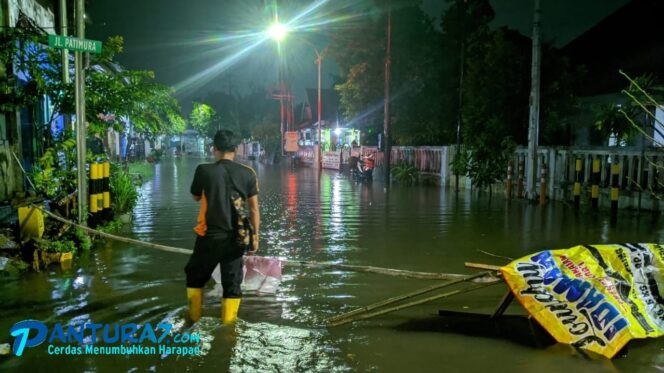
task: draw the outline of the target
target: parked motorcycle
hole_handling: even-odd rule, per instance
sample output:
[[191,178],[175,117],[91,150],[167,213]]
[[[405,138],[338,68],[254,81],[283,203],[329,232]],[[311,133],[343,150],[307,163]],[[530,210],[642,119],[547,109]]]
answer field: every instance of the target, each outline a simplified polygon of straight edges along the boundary
[[363,182],[361,181],[371,182],[373,179],[373,172],[375,165],[374,154],[370,154],[361,158],[353,157],[355,162],[350,162],[351,178],[358,181]]

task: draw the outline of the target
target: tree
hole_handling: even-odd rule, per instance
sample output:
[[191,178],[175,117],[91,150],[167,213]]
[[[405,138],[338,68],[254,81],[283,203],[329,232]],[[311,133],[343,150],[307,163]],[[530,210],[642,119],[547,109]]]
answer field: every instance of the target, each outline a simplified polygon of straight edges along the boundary
[[[46,36],[35,30],[18,27],[3,29],[0,33],[0,111],[11,112],[25,108],[32,109],[45,96],[49,97],[52,108],[50,118],[44,123],[35,123],[38,131],[43,137],[43,149],[35,165],[33,176],[39,192],[54,198],[71,193],[76,188],[76,173],[75,142],[72,131],[65,131],[55,140],[50,130],[55,117],[62,114],[73,114],[75,110],[74,83],[61,81],[61,52],[43,47],[47,43]],[[133,123],[134,131],[152,137],[157,135],[181,132],[184,126],[177,101],[172,97],[170,88],[153,82],[154,72],[125,70],[113,61],[114,56],[123,50],[123,37],[110,37],[106,43],[101,54],[91,56],[90,64],[86,69],[86,106],[85,121],[89,126],[89,134],[104,132],[110,128],[122,131],[127,120]],[[18,81],[17,76],[23,77],[24,83]]]
[[238,109],[239,123],[241,127],[240,133],[244,138],[255,137],[254,131],[257,126],[266,123],[272,123],[276,125],[279,121],[279,102],[267,96],[265,91],[254,86],[249,93],[238,97]]
[[266,122],[261,124],[256,125],[253,131],[253,135],[261,144],[269,158],[271,159],[280,152],[280,131],[277,123],[271,122]]
[[[153,82],[155,74],[151,71],[127,70],[114,62],[114,57],[123,51],[123,38],[118,36],[108,38],[100,55],[91,55],[91,63],[86,69],[86,120],[90,125],[90,133],[102,132],[111,127],[119,131],[124,130],[124,121],[129,120],[133,124],[135,132],[151,137],[161,133],[168,134],[175,131],[170,125],[182,123],[178,118],[180,110],[179,103],[172,97],[173,89]],[[53,107],[50,119],[41,125],[46,135],[56,116],[62,114],[73,114],[75,110],[74,82],[62,82],[61,75],[62,68],[60,51],[42,47],[47,43],[46,36],[33,31],[20,28],[9,28],[2,31],[0,38],[0,66],[13,66],[27,78],[27,84],[21,86],[12,74],[0,74],[0,91],[3,99],[0,110],[10,111],[36,104],[43,95],[48,96]]]
[[656,120],[653,116],[655,109],[664,97],[664,90],[652,75],[643,75],[633,79],[621,72],[629,82],[629,86],[622,91],[630,100],[625,104],[608,103],[594,107],[595,115],[594,127],[598,130],[604,140],[614,135],[618,144],[634,143],[638,135],[642,133],[647,129],[657,132],[659,136],[664,136],[659,129],[661,125],[656,125]]
[[[455,165],[467,172],[477,187],[485,187],[503,178],[504,167],[515,145],[527,143],[529,113],[531,41],[517,32],[506,28],[490,30],[488,23],[494,18],[494,12],[487,0],[474,0],[468,1],[456,0],[443,16],[444,44],[453,49],[463,50],[465,56],[463,85],[461,94],[463,101],[462,114],[462,139],[467,152]],[[576,110],[576,100],[571,92],[579,72],[569,66],[569,62],[556,50],[545,43],[542,53],[542,63],[540,127],[540,144],[565,145],[569,143],[571,135],[565,120]],[[457,72],[453,74],[458,78],[461,70],[460,59],[456,65]]]
[[211,107],[216,114],[213,125],[212,125],[208,134],[211,137],[218,130],[222,128],[230,130],[242,138],[245,138],[249,136],[249,131],[240,124],[239,107],[240,98],[237,94],[233,94],[221,91],[215,91],[207,94],[204,101]]
[[377,130],[381,124],[382,102],[382,97],[384,91],[383,76],[385,37],[385,16],[378,19],[365,18],[353,28],[338,31],[331,34],[331,42],[328,50],[330,59],[334,59],[339,66],[341,74],[345,81],[335,86],[335,90],[339,93],[341,109],[345,121],[353,125],[370,129]]
[[[392,31],[392,102],[391,111],[392,135],[396,144],[419,145],[423,144],[434,145],[446,141],[444,126],[441,126],[443,112],[440,97],[444,94],[439,83],[443,73],[441,66],[443,55],[441,50],[431,46],[440,45],[441,34],[434,29],[432,21],[417,5],[407,4],[393,4]],[[376,19],[366,19],[354,29],[341,31],[332,35],[332,44],[329,49],[332,56],[340,67],[346,81],[335,86],[340,95],[341,107],[346,121],[377,132],[381,131],[383,110],[385,61],[385,27],[387,18],[384,12]]]
[[510,30],[500,29],[491,33],[487,42],[480,44],[472,44],[468,47],[473,57],[467,60],[463,92],[463,120],[464,144],[471,146],[482,144],[495,151],[499,150],[503,139],[507,137],[518,143],[524,143],[527,139],[528,117],[528,101],[530,84],[529,73],[530,60],[527,51],[529,40]]
[[39,88],[37,80],[29,80],[24,84],[20,84],[17,75],[12,71],[26,71],[33,65],[44,61],[43,52],[36,47],[40,39],[36,33],[22,28],[5,28],[0,31],[0,111],[5,112],[9,112],[19,108],[28,106],[37,102],[39,98]]
[[207,136],[212,137],[210,135],[214,130],[213,124],[216,116],[216,112],[209,105],[200,103],[194,101],[192,110],[189,116],[191,125],[193,129],[197,131],[199,135],[203,137]]

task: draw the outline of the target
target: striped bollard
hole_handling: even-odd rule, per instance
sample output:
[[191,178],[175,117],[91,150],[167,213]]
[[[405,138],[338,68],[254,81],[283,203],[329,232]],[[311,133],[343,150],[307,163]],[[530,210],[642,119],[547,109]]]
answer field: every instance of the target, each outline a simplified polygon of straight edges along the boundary
[[517,193],[517,197],[519,198],[523,198],[524,190],[524,178],[525,170],[524,159],[520,157],[519,156],[518,167],[518,176]]
[[97,205],[98,219],[100,223],[103,219],[103,171],[104,173],[103,163],[97,162],[98,171],[97,186]]
[[599,206],[599,194],[600,172],[600,159],[593,159],[592,168],[592,176],[591,199],[591,206],[593,210],[597,211]]
[[102,164],[104,168],[102,187],[102,207],[104,211],[104,219],[108,220],[110,218],[111,208],[111,185],[110,181],[111,171],[111,163],[107,161]]
[[617,163],[613,163],[611,169],[611,218],[615,219],[617,216],[619,197],[619,181],[620,165]]
[[576,159],[575,164],[575,180],[573,193],[574,195],[574,203],[575,209],[579,209],[580,205],[581,187],[581,182],[582,160],[580,159]]
[[106,220],[110,220],[111,215],[110,204],[110,163],[106,160],[103,164],[102,193],[103,201],[102,206],[104,218]]
[[508,200],[511,200],[512,192],[512,160],[508,161],[507,173],[506,190],[506,196]]
[[540,205],[544,205],[546,202],[547,176],[548,178],[548,168],[546,164],[542,164],[541,172],[540,191],[539,199]]
[[97,221],[98,206],[97,201],[97,181],[99,177],[99,169],[98,164],[95,162],[90,164],[89,192],[89,210],[90,214],[89,221],[89,225],[95,226]]

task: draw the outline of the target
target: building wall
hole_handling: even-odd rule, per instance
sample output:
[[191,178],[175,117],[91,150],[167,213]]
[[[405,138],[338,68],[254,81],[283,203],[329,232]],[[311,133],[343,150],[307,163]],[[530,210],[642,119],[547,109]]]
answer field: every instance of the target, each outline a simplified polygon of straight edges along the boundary
[[20,12],[22,13],[32,20],[35,24],[39,26],[49,33],[54,33],[54,15],[50,10],[45,8],[33,0],[8,0],[8,21],[10,27],[15,27],[18,21]]
[[[0,203],[9,200],[14,197],[16,193],[24,190],[23,182],[24,178],[21,170],[14,157],[15,153],[17,157],[22,158],[21,133],[21,123],[20,116],[15,112],[0,113]],[[52,33],[55,18],[52,12],[42,6],[36,0],[0,0],[0,27],[15,27],[22,13],[47,32]],[[12,71],[11,67],[6,71]]]
[[13,197],[14,192],[18,192],[23,190],[22,183],[22,177],[21,172],[12,154],[16,149],[10,143],[8,136],[6,114],[0,114],[0,203],[8,200]]

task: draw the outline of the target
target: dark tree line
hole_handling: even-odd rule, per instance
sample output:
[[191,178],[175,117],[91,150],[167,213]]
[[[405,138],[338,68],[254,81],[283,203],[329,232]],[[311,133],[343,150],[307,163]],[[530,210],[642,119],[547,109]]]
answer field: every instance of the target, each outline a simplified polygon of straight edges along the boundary
[[[495,164],[504,160],[505,152],[517,145],[525,145],[527,141],[531,66],[531,39],[507,28],[491,29],[489,25],[495,14],[488,0],[446,0],[450,4],[442,15],[439,28],[417,3],[392,1],[392,87],[391,126],[394,145],[445,145],[457,143],[457,124],[461,119],[461,140],[467,152],[462,167],[482,185],[499,178]],[[366,8],[381,9],[380,16],[367,19],[351,29],[344,29],[332,34],[331,53],[340,67],[345,80],[337,86],[346,120],[365,128],[366,132],[377,133],[382,132],[383,112],[384,66],[387,16],[384,10],[385,2],[370,2]],[[580,70],[572,68],[567,60],[559,51],[544,43],[542,50],[540,145],[568,145],[571,140],[571,130],[567,119],[575,110],[576,100],[572,92]],[[367,142],[376,141],[375,137],[367,136]]]

